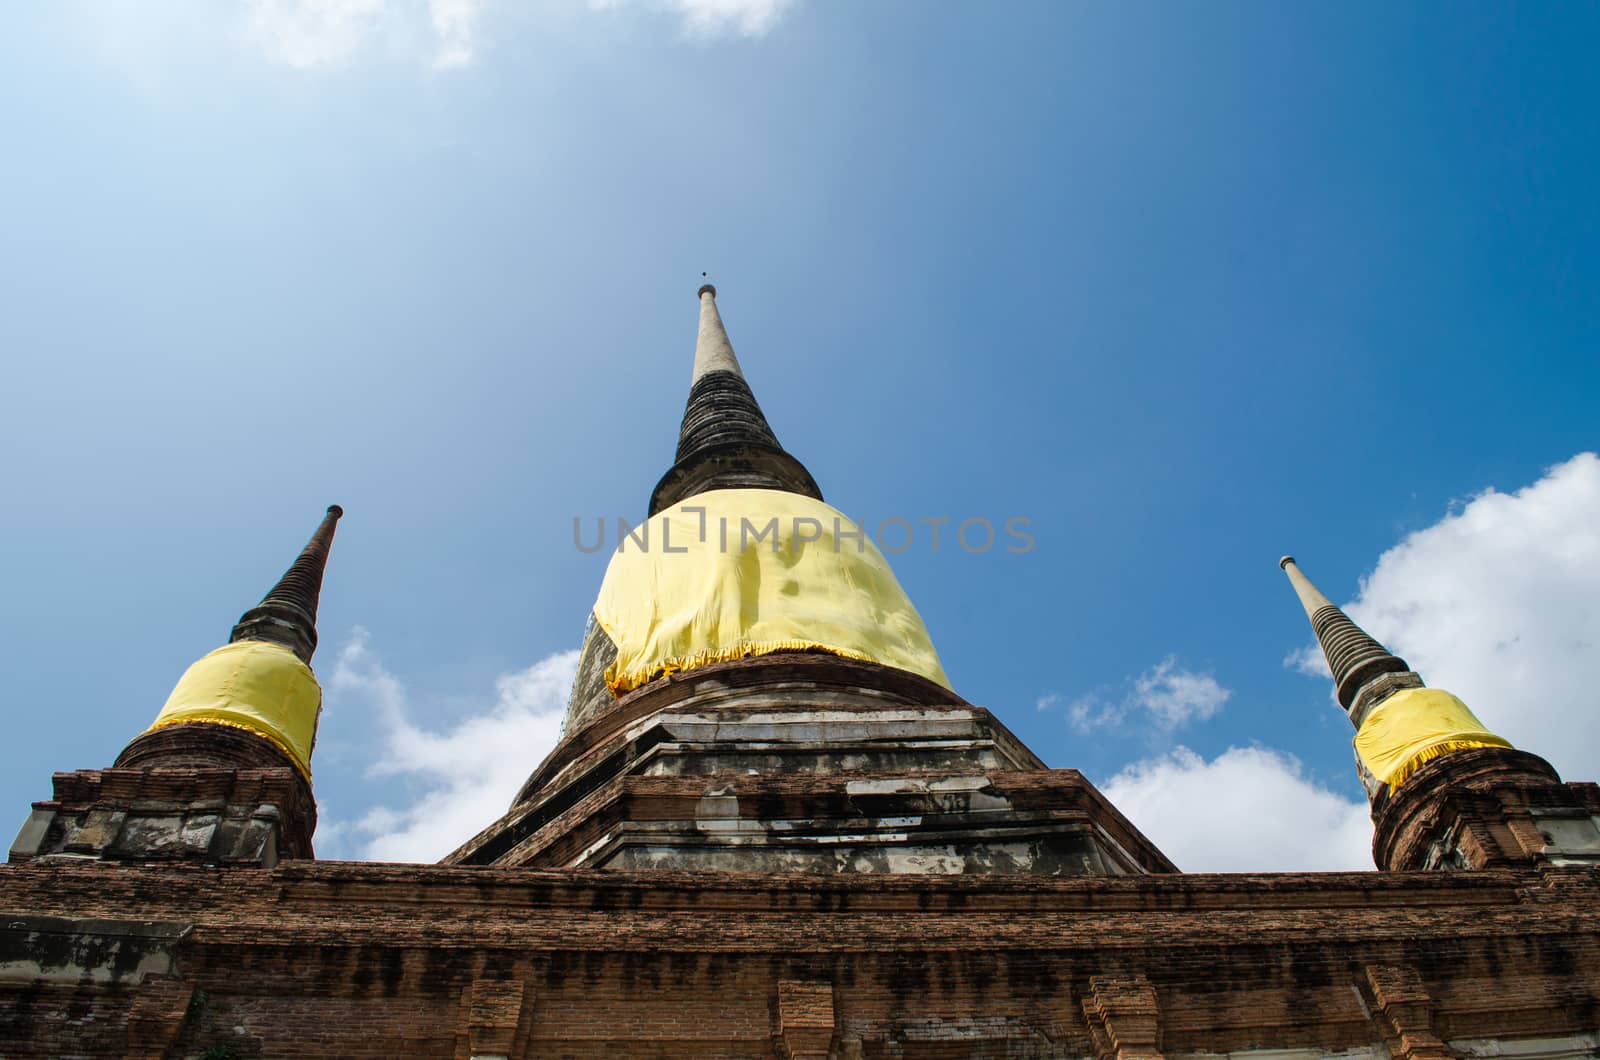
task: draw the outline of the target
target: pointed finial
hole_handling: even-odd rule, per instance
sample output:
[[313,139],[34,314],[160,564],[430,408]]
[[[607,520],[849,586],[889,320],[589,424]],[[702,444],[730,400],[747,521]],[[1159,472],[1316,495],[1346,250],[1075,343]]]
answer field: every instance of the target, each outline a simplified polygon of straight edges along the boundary
[[1382,674],[1409,672],[1406,662],[1395,656],[1359,627],[1341,610],[1330,602],[1301,571],[1292,556],[1283,556],[1278,563],[1285,572],[1310,621],[1334,678],[1340,703],[1349,711],[1361,686]]
[[1292,556],[1286,555],[1279,559],[1279,565],[1285,572],[1308,617],[1313,618],[1317,612],[1324,608],[1334,606],[1331,601],[1318,590],[1301,571]]
[[317,643],[316,618],[324,572],[337,522],[344,513],[342,507],[336,504],[329,506],[323,520],[296,560],[258,605],[245,613],[233,629],[230,641],[255,640],[277,643],[289,648],[309,665]]
[[706,281],[698,290],[699,318],[692,378],[672,467],[659,480],[649,499],[648,514],[653,515],[697,493],[730,488],[765,489],[792,492],[822,500],[822,493],[805,467],[781,447],[741,370],[717,308],[715,287]]
[[691,385],[712,372],[728,371],[742,378],[742,372],[716,305],[716,288],[708,281],[699,288],[700,313]]

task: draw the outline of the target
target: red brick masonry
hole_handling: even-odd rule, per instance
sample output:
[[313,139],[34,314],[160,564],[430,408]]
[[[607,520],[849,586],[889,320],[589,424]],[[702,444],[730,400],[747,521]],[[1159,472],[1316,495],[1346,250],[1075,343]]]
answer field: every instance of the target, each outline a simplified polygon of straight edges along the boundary
[[1372,1049],[1393,1057],[1449,1057],[1461,1040],[1574,1036],[1600,1028],[1600,873],[1586,867],[1468,872],[1096,877],[797,875],[577,872],[287,861],[272,870],[50,861],[0,867],[0,1057],[473,1057],[1142,1057],[1269,1048]]

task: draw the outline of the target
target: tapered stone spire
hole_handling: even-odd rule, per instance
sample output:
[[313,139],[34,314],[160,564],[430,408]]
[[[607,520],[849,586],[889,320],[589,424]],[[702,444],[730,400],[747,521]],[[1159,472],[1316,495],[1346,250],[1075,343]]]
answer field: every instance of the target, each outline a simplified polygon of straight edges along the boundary
[[674,465],[653,490],[648,513],[652,515],[696,494],[716,489],[751,488],[782,490],[821,499],[821,491],[805,467],[781,447],[743,375],[716,304],[716,289],[709,283],[699,288],[699,322],[690,391],[680,431]]
[[729,371],[742,377],[742,373],[716,304],[716,288],[708,283],[700,287],[697,296],[700,302],[699,324],[691,385],[707,374],[717,371]]
[[341,508],[334,504],[294,563],[257,606],[244,613],[226,644],[199,657],[182,675],[152,724],[125,746],[110,769],[56,775],[55,800],[39,804],[12,850],[12,858],[65,854],[108,861],[183,861],[271,868],[281,857],[310,858],[317,814],[310,767],[323,694],[309,663],[317,642],[315,623],[325,567]]
[[291,566],[257,606],[244,613],[231,632],[230,643],[248,640],[265,641],[288,647],[303,661],[309,664],[317,644],[316,617],[325,567],[338,520],[344,513],[340,506],[332,505],[308,543]]
[[[1591,808],[1593,796],[1564,784],[1549,763],[1490,731],[1458,697],[1443,689],[1425,687],[1421,677],[1354,623],[1308,580],[1290,555],[1279,560],[1307,614],[1336,683],[1338,698],[1356,729],[1353,745],[1358,771],[1372,808],[1374,862],[1382,871],[1501,868],[1543,862],[1557,864],[1600,864],[1600,840]],[[1568,846],[1565,828],[1584,837]]]
[[1280,566],[1286,573],[1310,621],[1334,678],[1339,701],[1346,710],[1350,710],[1361,687],[1384,673],[1407,673],[1411,670],[1405,661],[1395,656],[1359,627],[1314,586],[1298,567],[1291,555],[1280,558]]

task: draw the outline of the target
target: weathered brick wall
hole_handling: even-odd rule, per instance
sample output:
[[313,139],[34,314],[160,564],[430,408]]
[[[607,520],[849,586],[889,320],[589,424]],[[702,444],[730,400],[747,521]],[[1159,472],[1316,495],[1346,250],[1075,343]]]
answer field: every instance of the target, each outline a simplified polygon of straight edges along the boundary
[[[0,1056],[341,1057],[758,1057],[1132,1057],[1261,1049],[1381,1049],[1385,1055],[1435,1057],[1455,1039],[1558,1037],[1600,1029],[1600,875],[1589,869],[1466,873],[1052,878],[771,877],[672,873],[579,873],[287,862],[273,870],[37,863],[1,868]],[[21,912],[71,925],[86,939],[138,920],[160,922],[175,956],[170,976],[132,968],[88,982],[95,947],[77,947],[47,982],[12,965]]]

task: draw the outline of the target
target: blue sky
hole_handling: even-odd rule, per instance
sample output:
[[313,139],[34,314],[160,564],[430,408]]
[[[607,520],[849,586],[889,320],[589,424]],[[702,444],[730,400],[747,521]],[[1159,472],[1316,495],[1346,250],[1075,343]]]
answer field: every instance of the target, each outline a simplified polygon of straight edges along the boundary
[[948,4],[752,0],[419,0],[67,1],[15,9],[0,40],[0,283],[8,388],[3,672],[10,724],[0,788],[17,824],[57,770],[104,766],[154,717],[175,679],[278,577],[331,501],[346,507],[324,594],[317,669],[329,691],[315,763],[323,856],[435,857],[490,817],[553,740],[563,677],[605,564],[572,548],[573,516],[637,516],[671,456],[690,371],[699,273],[710,271],[734,345],[780,439],[810,467],[832,504],[861,518],[1029,518],[1036,545],[1026,556],[916,545],[894,561],[961,694],[991,708],[1053,766],[1081,768],[1186,868],[1324,868],[1360,864],[1365,839],[1346,723],[1296,656],[1309,631],[1274,561],[1291,550],[1321,587],[1517,743],[1551,757],[1570,779],[1594,779],[1600,600],[1600,409],[1597,11],[1579,6]]

